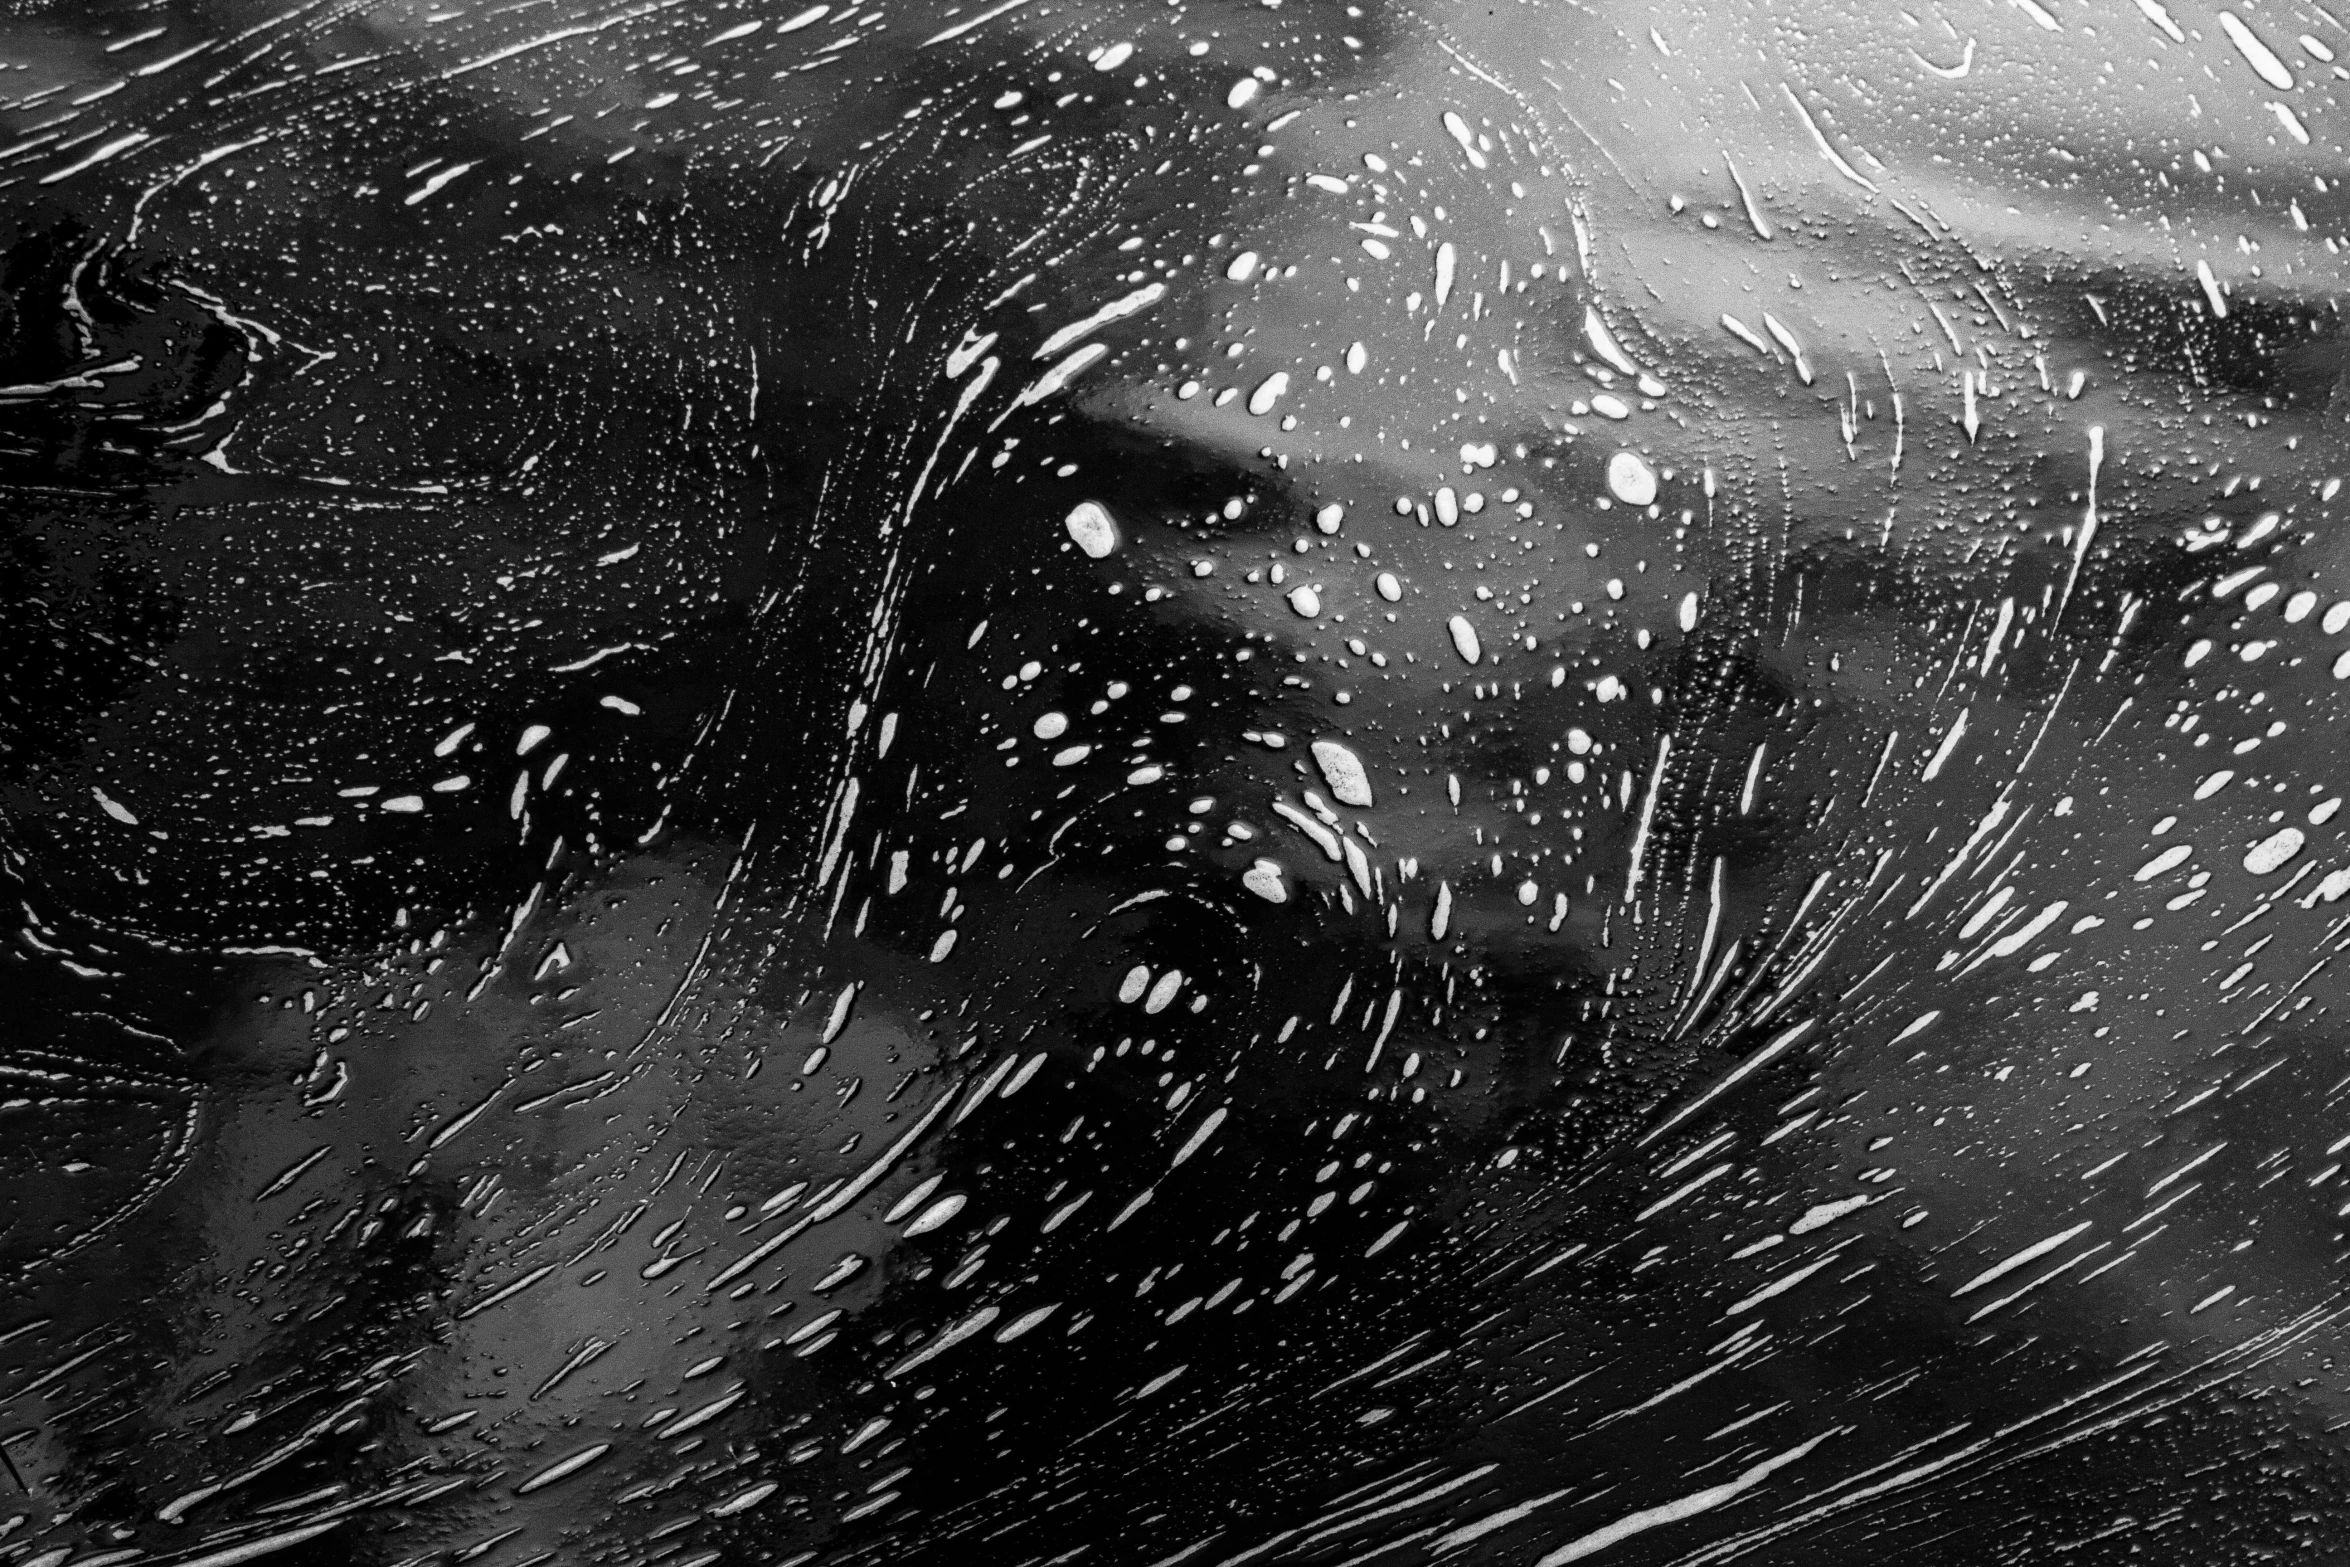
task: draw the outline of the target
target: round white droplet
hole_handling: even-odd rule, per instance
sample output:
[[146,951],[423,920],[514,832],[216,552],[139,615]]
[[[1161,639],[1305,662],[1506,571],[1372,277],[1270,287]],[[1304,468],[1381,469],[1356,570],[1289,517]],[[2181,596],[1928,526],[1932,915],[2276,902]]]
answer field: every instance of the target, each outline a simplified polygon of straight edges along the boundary
[[1517,900],[1521,906],[1532,906],[1540,896],[1539,888],[1535,882],[1529,879],[1521,882],[1516,890]]
[[1069,513],[1065,521],[1065,528],[1071,540],[1090,558],[1101,559],[1112,553],[1119,545],[1119,530],[1107,510],[1097,502],[1089,500],[1080,503]]
[[1588,754],[1593,749],[1593,740],[1588,732],[1579,727],[1569,729],[1566,739],[1569,749],[1573,754],[1579,756]]
[[1373,795],[1365,767],[1358,754],[1342,743],[1331,740],[1315,740],[1310,747],[1314,760],[1335,797],[1342,803],[1360,808],[1369,808],[1373,803]]
[[1308,585],[1299,585],[1287,595],[1291,609],[1300,617],[1310,619],[1317,618],[1321,612],[1321,602],[1314,588]]
[[1376,589],[1381,598],[1389,602],[1398,602],[1401,596],[1401,585],[1396,576],[1389,572],[1382,572],[1377,575],[1375,582]]
[[1679,608],[1679,625],[1684,632],[1692,631],[1697,623],[1699,611],[1699,598],[1696,592],[1690,592],[1684,596]]
[[1251,416],[1261,416],[1269,412],[1287,391],[1290,378],[1286,371],[1277,371],[1270,375],[1255,388],[1250,395],[1246,407]]
[[1656,498],[1658,487],[1656,474],[1638,454],[1628,451],[1619,451],[1612,456],[1607,464],[1606,477],[1610,492],[1624,504],[1639,507],[1651,504]]
[[1474,665],[1481,661],[1481,645],[1475,629],[1464,616],[1455,614],[1448,622],[1448,629],[1457,652],[1464,662]]
[[1094,62],[1094,69],[1100,72],[1109,72],[1117,69],[1133,56],[1134,50],[1133,43],[1123,41],[1108,47]]
[[1315,522],[1319,531],[1327,535],[1337,532],[1344,518],[1344,507],[1339,503],[1333,502],[1322,507],[1315,515]]
[[1281,867],[1277,861],[1259,857],[1242,876],[1242,884],[1247,890],[1274,904],[1286,903],[1289,895]]
[[1240,251],[1227,265],[1224,273],[1229,280],[1246,281],[1253,276],[1260,260],[1259,253],[1252,250]]
[[1067,731],[1068,720],[1065,714],[1055,711],[1043,714],[1034,721],[1032,731],[1037,738],[1045,740],[1056,739]]
[[1435,513],[1440,524],[1447,527],[1454,526],[1459,519],[1458,496],[1452,487],[1446,486],[1438,489],[1433,496]]
[[1081,761],[1091,753],[1092,745],[1077,745],[1058,752],[1051,759],[1053,767],[1068,767]]
[[1227,107],[1238,110],[1245,107],[1255,100],[1259,91],[1259,82],[1252,77],[1244,77],[1234,82],[1226,96]]
[[1359,340],[1351,343],[1345,354],[1345,365],[1350,373],[1359,374],[1367,364],[1368,355],[1366,345]]
[[1121,1004],[1130,1004],[1140,998],[1148,986],[1151,976],[1149,968],[1143,965],[1136,965],[1124,976],[1116,996]]

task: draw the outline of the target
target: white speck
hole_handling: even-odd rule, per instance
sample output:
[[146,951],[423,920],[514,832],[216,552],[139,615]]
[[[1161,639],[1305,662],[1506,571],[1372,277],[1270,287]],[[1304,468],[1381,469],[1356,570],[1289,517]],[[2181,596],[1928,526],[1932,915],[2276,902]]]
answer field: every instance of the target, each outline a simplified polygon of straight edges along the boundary
[[1139,999],[1147,988],[1151,977],[1149,967],[1136,964],[1124,977],[1116,995],[1121,1004],[1130,1004]]
[[1242,884],[1249,891],[1269,902],[1277,904],[1286,903],[1289,895],[1280,864],[1272,859],[1259,858],[1242,876]]
[[1373,795],[1365,767],[1357,753],[1342,743],[1330,740],[1315,740],[1310,749],[1316,764],[1336,798],[1342,803],[1360,808],[1369,808],[1373,803]]
[[1361,341],[1355,341],[1347,349],[1344,362],[1349,372],[1359,374],[1367,364],[1367,349]]
[[1118,546],[1119,534],[1116,524],[1104,507],[1097,502],[1089,500],[1078,504],[1065,518],[1065,528],[1071,540],[1090,558],[1101,559],[1112,553]]
[[1612,420],[1622,420],[1628,418],[1631,409],[1621,399],[1609,394],[1595,394],[1589,402],[1593,410]]
[[1678,621],[1682,630],[1686,632],[1694,630],[1699,616],[1699,595],[1693,591],[1685,595],[1679,606]]
[[1446,304],[1454,283],[1457,263],[1456,247],[1450,241],[1440,243],[1435,256],[1434,291],[1436,305],[1440,308]]
[[1390,603],[1399,601],[1401,596],[1401,584],[1392,572],[1380,572],[1375,579],[1376,590],[1382,599]]
[[423,812],[424,802],[419,795],[403,795],[380,801],[380,809],[389,812],[409,814]]
[[1288,389],[1290,377],[1286,371],[1276,371],[1259,384],[1251,393],[1246,406],[1251,416],[1261,416],[1269,412]]
[[1457,652],[1464,662],[1474,665],[1481,661],[1481,645],[1475,629],[1464,616],[1455,614],[1448,622],[1448,629]]
[[1322,507],[1315,515],[1315,523],[1318,530],[1326,535],[1337,533],[1344,517],[1344,507],[1339,503],[1333,502]]
[[1260,84],[1252,77],[1243,77],[1233,83],[1226,95],[1226,101],[1229,108],[1237,110],[1244,108],[1254,101],[1258,95]]
[[1226,266],[1225,274],[1228,279],[1236,281],[1247,281],[1254,275],[1260,260],[1259,253],[1252,250],[1245,250],[1238,253]]
[[1609,460],[1606,471],[1607,484],[1612,494],[1624,504],[1637,507],[1649,505],[1655,500],[1658,490],[1657,478],[1653,470],[1639,455],[1630,451],[1618,451]]
[[1530,879],[1521,882],[1516,890],[1517,900],[1521,906],[1531,906],[1539,899],[1540,893],[1538,885]]
[[1452,905],[1452,894],[1448,882],[1440,882],[1431,919],[1430,930],[1432,940],[1442,941],[1448,932]]
[[1052,758],[1052,765],[1056,767],[1066,767],[1074,765],[1089,755],[1092,748],[1089,744],[1070,747],[1056,753]]
[[1032,731],[1038,739],[1049,740],[1058,738],[1068,730],[1068,720],[1066,715],[1054,710],[1040,716],[1033,722]]
[[2346,627],[2350,627],[2350,601],[2341,601],[2330,606],[2320,621],[2321,629],[2328,635],[2340,634]]
[[1306,585],[1299,585],[1286,596],[1294,613],[1305,619],[1315,619],[1321,614],[1321,601],[1313,587]]
[[2303,832],[2298,828],[2284,827],[2257,845],[2244,858],[2243,865],[2245,870],[2255,875],[2271,874],[2300,852],[2306,840]]
[[1128,61],[1134,53],[1133,43],[1121,41],[1105,50],[1092,64],[1097,72],[1109,72],[1117,69]]

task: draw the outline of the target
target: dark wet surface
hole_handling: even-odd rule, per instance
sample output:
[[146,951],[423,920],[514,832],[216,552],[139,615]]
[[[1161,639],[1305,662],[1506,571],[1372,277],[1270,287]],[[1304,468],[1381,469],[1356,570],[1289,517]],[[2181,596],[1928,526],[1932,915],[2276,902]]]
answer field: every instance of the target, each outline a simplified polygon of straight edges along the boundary
[[18,922],[0,978],[0,1564],[1101,1563],[2326,1562],[2350,1551],[2344,1336],[2341,736],[2350,593],[2338,555],[2342,26],[2313,5],[1596,10],[1588,7],[475,5],[79,6],[7,21],[0,280],[0,871]]

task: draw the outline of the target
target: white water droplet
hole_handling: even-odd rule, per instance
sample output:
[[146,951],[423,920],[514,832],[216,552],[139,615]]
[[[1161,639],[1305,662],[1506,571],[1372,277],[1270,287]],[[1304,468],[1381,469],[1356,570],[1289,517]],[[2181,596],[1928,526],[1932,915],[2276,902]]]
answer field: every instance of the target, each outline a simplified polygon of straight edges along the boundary
[[1657,477],[1652,468],[1637,454],[1630,451],[1618,451],[1609,460],[1606,471],[1607,484],[1612,494],[1625,505],[1643,507],[1653,503],[1658,492]]
[[1330,740],[1313,741],[1310,749],[1315,762],[1335,797],[1342,803],[1360,808],[1369,808],[1373,803],[1373,795],[1365,767],[1358,754],[1344,744]]
[[1455,614],[1448,622],[1448,629],[1457,652],[1464,662],[1474,665],[1481,661],[1481,646],[1476,630],[1464,616]]
[[1145,1014],[1155,1015],[1164,1011],[1172,1004],[1183,983],[1184,977],[1180,969],[1170,969],[1152,986],[1144,1003]]
[[942,1198],[928,1207],[906,1227],[904,1234],[910,1237],[924,1234],[942,1227],[959,1214],[968,1202],[967,1195],[957,1193]]
[[1090,558],[1101,559],[1112,553],[1119,545],[1119,530],[1107,510],[1097,502],[1089,500],[1080,503],[1069,513],[1065,521],[1065,528],[1071,540]]
[[1282,870],[1278,862],[1260,857],[1242,876],[1242,884],[1247,890],[1268,901],[1276,904],[1285,903],[1289,896]]
[[2298,828],[2284,827],[2257,845],[2244,858],[2243,865],[2245,870],[2255,875],[2266,875],[2275,872],[2300,852],[2306,840],[2304,833]]

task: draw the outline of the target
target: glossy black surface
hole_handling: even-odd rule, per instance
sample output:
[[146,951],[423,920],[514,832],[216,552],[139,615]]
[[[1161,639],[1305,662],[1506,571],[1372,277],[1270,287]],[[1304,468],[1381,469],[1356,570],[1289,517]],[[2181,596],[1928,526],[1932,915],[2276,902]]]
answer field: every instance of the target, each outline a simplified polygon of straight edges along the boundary
[[2350,605],[2339,548],[2343,27],[2315,5],[1622,6],[444,4],[23,8],[2,24],[0,870],[17,923],[0,974],[0,1563],[1022,1563],[2324,1563],[2350,1552],[2343,1321],[2340,744]]

